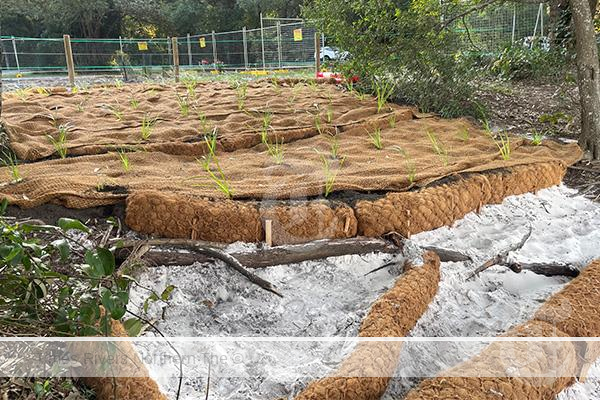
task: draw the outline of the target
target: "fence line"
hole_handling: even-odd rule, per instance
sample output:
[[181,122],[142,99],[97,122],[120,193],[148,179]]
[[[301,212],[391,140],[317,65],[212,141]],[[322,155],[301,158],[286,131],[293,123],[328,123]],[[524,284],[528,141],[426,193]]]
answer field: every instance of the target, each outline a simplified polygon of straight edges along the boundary
[[[279,69],[305,68],[315,66],[315,29],[303,21],[288,19],[265,18],[261,17],[261,27],[227,32],[210,32],[178,37],[177,42],[179,57],[178,61],[182,69],[220,70]],[[167,69],[173,66],[172,38],[135,38],[79,39],[74,37],[71,41],[74,64],[76,72],[113,71],[125,68],[150,72],[154,69]],[[526,38],[545,35],[544,28],[547,24],[547,11],[542,4],[511,4],[487,8],[455,24],[454,29],[465,34],[464,47],[484,52],[499,51],[509,43],[522,42]],[[34,38],[3,36],[0,41],[4,55],[4,64],[0,66],[4,70],[15,72],[66,72],[67,68],[63,38]],[[320,45],[325,46],[325,38],[321,36]]]
[[[208,70],[239,69],[283,69],[313,67],[315,58],[314,45],[315,29],[302,22],[279,23],[275,26],[226,32],[214,32],[178,37],[177,42],[179,57],[179,63],[182,69],[196,68]],[[170,68],[173,64],[172,38],[148,38],[84,39],[72,38],[71,42],[75,68],[77,72],[92,71],[110,71],[125,68],[148,70],[159,68]],[[3,70],[18,72],[65,72],[67,67],[63,39],[55,38],[11,37],[0,37],[0,42],[4,55]]]

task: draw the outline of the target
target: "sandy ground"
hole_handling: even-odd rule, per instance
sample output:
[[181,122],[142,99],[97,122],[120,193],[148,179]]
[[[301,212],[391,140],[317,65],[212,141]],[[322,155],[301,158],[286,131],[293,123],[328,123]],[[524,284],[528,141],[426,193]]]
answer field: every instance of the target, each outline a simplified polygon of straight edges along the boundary
[[[516,274],[502,267],[493,267],[474,279],[466,280],[479,264],[515,243],[531,228],[533,233],[521,250],[510,255],[515,261],[528,262],[564,261],[581,268],[600,255],[600,229],[600,205],[586,199],[570,189],[561,186],[530,194],[507,198],[502,205],[484,207],[480,214],[470,214],[450,228],[443,228],[413,236],[413,242],[455,249],[470,254],[475,260],[471,263],[443,263],[439,293],[410,335],[417,337],[440,336],[495,336],[528,319],[545,300],[568,282],[567,278],[542,276],[527,272]],[[140,280],[144,285],[162,288],[169,284],[177,285],[172,306],[167,308],[165,319],[158,322],[164,334],[183,336],[353,336],[371,303],[392,284],[398,273],[395,269],[386,269],[365,277],[365,273],[385,263],[387,257],[372,254],[364,257],[350,256],[286,266],[279,266],[257,271],[261,276],[277,285],[287,297],[279,299],[245,282],[220,264],[199,265],[179,268],[153,268],[142,273]],[[327,374],[352,348],[330,344],[319,344],[307,357],[312,359],[309,377],[298,375],[299,370],[289,370],[285,376],[266,365],[241,366],[258,378],[252,379],[223,379],[211,382],[210,399],[239,399],[293,397],[310,378]],[[401,376],[412,376],[426,365],[430,375],[474,354],[483,346],[456,344],[450,347],[410,344],[404,349],[395,379],[383,399],[400,399],[418,380]],[[596,379],[588,379],[585,384],[578,384],[561,395],[561,400],[600,398],[600,385]],[[186,380],[183,399],[192,399],[205,392],[205,378]],[[173,396],[177,379],[165,377],[175,371],[152,370],[166,392]],[[291,353],[278,362],[300,363]],[[141,302],[142,292],[133,295],[134,301]],[[600,376],[600,363],[591,371]],[[158,319],[160,311],[155,309],[150,312]],[[278,380],[270,380],[266,376],[278,376]]]

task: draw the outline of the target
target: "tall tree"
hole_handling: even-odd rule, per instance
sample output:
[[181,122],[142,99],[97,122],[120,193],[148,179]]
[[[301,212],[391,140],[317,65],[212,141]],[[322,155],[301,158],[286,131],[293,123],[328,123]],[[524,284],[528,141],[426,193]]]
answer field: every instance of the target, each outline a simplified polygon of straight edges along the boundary
[[580,146],[594,159],[600,159],[600,66],[598,56],[598,51],[592,14],[588,0],[570,0],[575,37],[576,59],[582,121],[582,129],[579,141]]

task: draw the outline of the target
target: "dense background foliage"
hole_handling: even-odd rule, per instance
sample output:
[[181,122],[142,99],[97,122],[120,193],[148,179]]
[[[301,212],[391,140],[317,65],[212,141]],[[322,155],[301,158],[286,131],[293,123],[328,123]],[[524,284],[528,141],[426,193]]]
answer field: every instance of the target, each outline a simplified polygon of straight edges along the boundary
[[238,30],[243,26],[256,27],[260,25],[260,12],[266,16],[295,17],[299,16],[301,0],[2,0],[0,7],[0,24],[3,35],[9,35],[33,37],[55,37],[70,33],[73,37],[96,38],[127,36],[169,36],[216,31]]

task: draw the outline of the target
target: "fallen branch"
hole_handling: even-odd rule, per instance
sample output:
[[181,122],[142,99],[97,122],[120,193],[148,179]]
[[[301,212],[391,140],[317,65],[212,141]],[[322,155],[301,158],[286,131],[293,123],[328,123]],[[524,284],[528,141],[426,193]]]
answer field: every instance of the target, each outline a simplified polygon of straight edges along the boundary
[[158,246],[163,245],[184,247],[193,252],[205,255],[211,258],[221,260],[227,265],[231,267],[244,276],[251,282],[270,292],[275,294],[280,297],[283,297],[271,283],[248,271],[236,258],[219,248],[208,245],[204,242],[182,239],[149,239],[151,240],[133,241],[122,242],[121,247],[126,248],[145,246]]
[[514,251],[521,249],[527,241],[531,235],[532,231],[532,227],[530,226],[528,231],[519,242],[511,246],[506,250],[490,259],[484,263],[473,272],[467,279],[467,281],[471,279],[492,266],[501,264],[505,262],[509,254]]
[[502,262],[497,265],[501,265],[510,269],[515,273],[519,273],[524,270],[528,270],[534,273],[550,277],[555,276],[560,276],[577,277],[581,271],[571,265],[563,263],[526,263],[506,262]]
[[[330,240],[319,240],[304,244],[282,246],[257,249],[250,252],[236,252],[229,254],[248,268],[260,268],[278,265],[292,264],[302,262],[346,255],[361,254],[376,252],[390,254],[398,253],[400,249],[392,243],[385,240],[369,238],[354,238],[350,239]],[[176,265],[190,265],[197,262],[205,262],[210,260],[208,256],[194,252],[183,252],[171,250],[151,249],[143,255],[144,260],[153,264],[169,266]],[[173,249],[199,245],[224,249],[224,245],[188,240],[159,239],[146,242],[151,246],[166,247]],[[119,252],[116,257],[123,260],[127,257],[126,253]],[[129,248],[134,246],[125,246]]]

